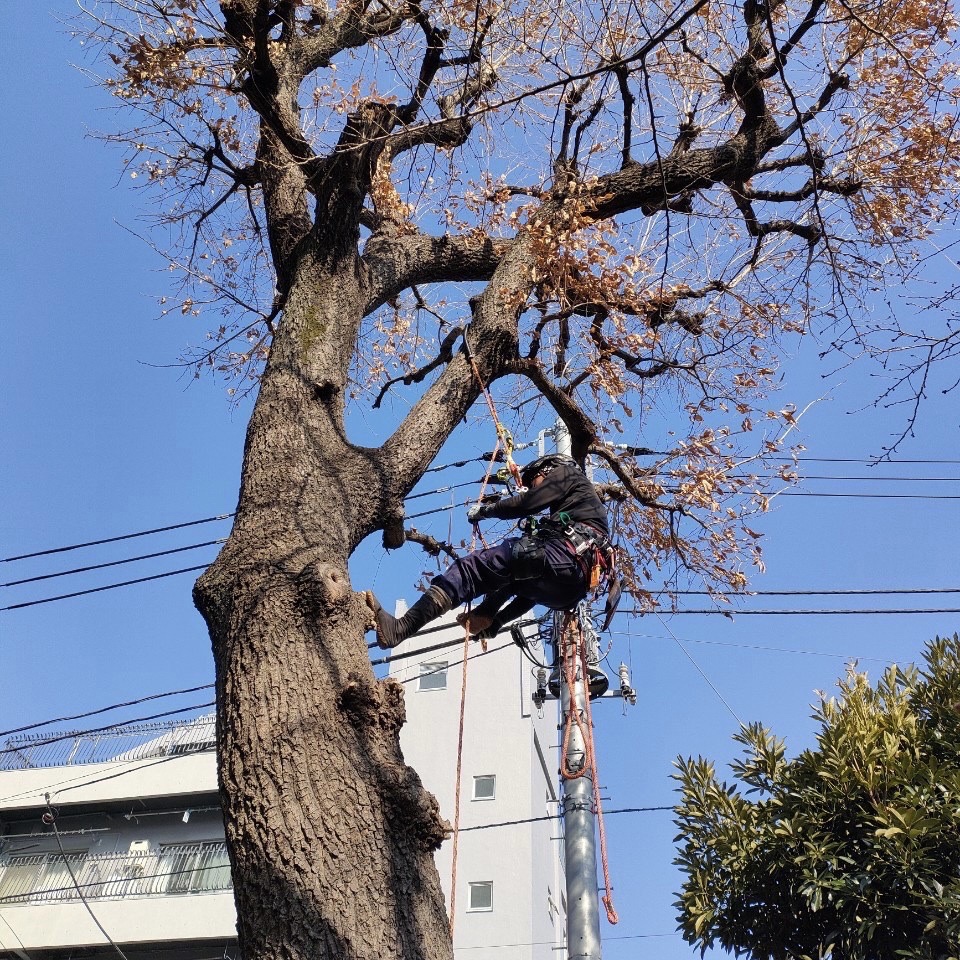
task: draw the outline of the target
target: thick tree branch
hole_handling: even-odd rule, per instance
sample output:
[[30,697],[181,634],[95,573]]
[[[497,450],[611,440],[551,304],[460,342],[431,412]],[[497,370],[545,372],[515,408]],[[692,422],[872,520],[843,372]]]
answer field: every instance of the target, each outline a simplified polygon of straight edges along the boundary
[[378,14],[364,14],[369,3],[354,1],[338,5],[333,19],[318,24],[310,31],[291,44],[290,53],[299,81],[308,76],[314,71],[328,66],[337,54],[347,50],[365,46],[373,40],[394,34],[417,16],[419,6],[415,3],[402,3],[395,9],[386,8]]
[[442,553],[454,560],[458,559],[459,555],[451,545],[437,540],[430,535],[419,531],[411,526],[404,531],[406,541],[419,544],[431,557],[437,557]]
[[570,433],[572,454],[575,459],[582,462],[586,455],[589,447],[596,439],[598,432],[596,424],[580,407],[571,393],[551,380],[541,364],[536,359],[518,359],[512,366],[512,372],[526,377],[541,393],[564,423]]
[[443,282],[459,282],[490,279],[511,246],[511,241],[485,240],[453,235],[438,237],[419,233],[397,237],[384,235],[371,237],[364,248],[362,260],[367,272],[369,296],[364,312],[368,314],[413,285]]
[[623,108],[623,127],[621,157],[621,168],[625,167],[632,162],[632,115],[635,98],[629,86],[629,74],[625,65],[619,63],[614,71],[618,82]]

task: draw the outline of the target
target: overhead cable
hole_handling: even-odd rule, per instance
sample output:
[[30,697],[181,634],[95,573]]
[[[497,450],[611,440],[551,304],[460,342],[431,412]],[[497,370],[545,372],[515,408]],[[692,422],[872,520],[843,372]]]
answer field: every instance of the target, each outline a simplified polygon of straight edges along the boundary
[[[533,817],[478,825],[460,828],[460,832],[471,832],[516,825],[523,825],[537,822],[558,821],[562,819],[562,814],[548,814]],[[609,810],[603,809],[604,816],[617,814],[668,811],[673,811],[674,807],[670,805],[653,806],[624,808]]]
[[137,556],[53,573],[35,576],[2,584],[0,587],[10,587],[80,573],[96,570],[188,551],[226,542],[226,538],[219,538],[214,540]]
[[646,615],[661,613],[666,616],[687,615],[711,615],[718,614],[731,618],[738,616],[775,616],[779,615],[792,616],[815,615],[879,615],[890,614],[902,615],[925,614],[960,614],[960,608],[938,608],[920,609],[916,608],[880,609],[812,609],[753,610],[729,608],[684,609],[656,611],[633,608],[619,612]]
[[122,960],[128,960],[126,955],[113,939],[98,918],[89,904],[81,889],[69,859],[63,847],[59,831],[56,824],[56,815],[54,809],[50,806],[49,793],[46,797],[47,814],[50,824],[52,825],[58,848],[73,885],[80,899],[94,923]]
[[231,518],[236,515],[232,512],[225,514],[136,532],[88,542],[53,548],[5,558],[0,558],[0,562],[10,562],[80,549],[86,547],[100,545],[197,525]]
[[117,730],[119,728],[183,713],[215,706],[215,700],[205,703],[184,707],[147,716],[129,719],[120,724],[115,723],[104,726],[46,736],[40,736],[12,747],[0,748],[0,755],[4,755],[21,752],[25,750],[73,739],[91,734]]
[[167,572],[121,582],[50,597],[0,607],[0,612],[28,607],[55,601],[96,593],[121,587],[142,583],[186,573],[195,572],[207,569],[209,563]]
[[60,717],[7,730],[0,732],[0,738],[6,737],[56,723],[68,722],[155,700],[168,697],[196,692],[212,688],[215,684],[209,683],[203,685],[160,693],[153,694],[77,714]]
[[688,659],[697,671],[712,690],[722,704],[732,716],[740,727],[744,727],[743,721],[725,698],[720,691],[697,661],[673,633],[663,619],[661,615],[658,618],[676,644]]
[[[4,558],[0,558],[0,562],[11,562],[96,546],[217,521],[234,518],[235,512],[215,516],[92,541],[47,549]],[[941,500],[960,499],[960,495],[839,493],[784,490],[779,496],[840,497],[865,499],[888,498],[928,499]],[[960,478],[932,477],[867,477],[809,476],[799,480],[842,481],[959,482]],[[413,500],[474,485],[476,481],[466,481],[408,495],[404,500]],[[960,462],[952,460],[899,460],[892,463],[955,464]],[[478,457],[429,469],[425,472],[461,466],[486,459]],[[408,516],[408,520],[454,509],[453,505],[446,505],[432,510]],[[867,463],[871,461],[819,458],[805,458],[801,461]],[[167,551],[172,553],[224,541],[222,539]],[[156,553],[114,562],[120,563],[164,555],[164,553]],[[113,564],[102,564],[94,567],[80,568],[79,572]],[[24,580],[0,585],[9,586],[32,581]]]
[[[881,589],[837,589],[771,590],[749,590],[735,596],[744,598],[758,596],[836,596],[934,594],[947,594],[960,593],[960,588],[906,588],[902,589],[885,588]],[[702,590],[676,590],[668,592],[672,595],[697,596],[714,596],[710,591]]]
[[794,491],[786,490],[777,494],[779,496],[825,498],[887,499],[941,500],[949,500],[960,499],[960,495],[938,494],[861,493],[816,492],[810,491]]
[[[48,736],[39,735],[35,738],[12,747],[0,748],[0,756],[93,734],[117,730],[135,724],[215,706],[214,701],[135,718],[103,726],[52,734]],[[117,704],[69,717],[59,718],[14,729],[0,733],[0,738],[60,722],[103,713],[121,707],[134,705],[163,697],[209,689],[213,687],[212,683],[191,688],[154,695],[121,704]],[[371,661],[372,666],[382,665],[421,654],[434,652],[462,644],[462,636],[452,640],[415,650],[402,652]],[[512,641],[500,646],[480,651],[470,656],[470,660],[513,647]],[[462,664],[463,660],[447,664],[451,668]],[[405,683],[420,677],[411,677],[398,682]],[[435,629],[449,629],[449,624]]]
[[[102,887],[112,881],[100,879],[70,886],[52,888],[46,887],[4,896],[0,896],[0,903],[24,901],[36,896],[45,896],[64,893],[82,888]],[[499,822],[470,827],[461,828],[461,832],[485,830],[545,821],[556,821],[560,819],[560,815],[554,814],[515,820]],[[196,866],[174,871],[166,871],[138,876],[138,880],[158,879],[183,875],[195,875],[203,872],[223,869],[223,864],[211,864],[204,866]],[[622,808],[604,812],[607,814],[630,814],[667,811],[674,811],[674,807],[670,805]]]

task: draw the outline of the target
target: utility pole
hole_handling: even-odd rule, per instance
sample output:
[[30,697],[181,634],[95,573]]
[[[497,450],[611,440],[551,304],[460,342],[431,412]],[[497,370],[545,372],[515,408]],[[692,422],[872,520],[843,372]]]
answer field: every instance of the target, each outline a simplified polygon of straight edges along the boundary
[[[595,813],[593,806],[593,770],[588,770],[578,777],[561,779],[561,814],[563,822],[565,875],[567,908],[567,947],[569,960],[601,960],[601,954]],[[554,662],[560,670],[560,730],[565,731],[570,724],[569,736],[565,747],[566,767],[569,773],[582,772],[587,764],[586,745],[577,718],[584,718],[590,678],[584,677],[578,646],[580,635],[587,639],[587,631],[580,629],[589,619],[587,604],[581,601],[572,617],[556,611],[553,620],[553,642]],[[552,430],[557,453],[569,456],[571,452],[570,434],[562,420],[558,419]],[[576,678],[572,685],[565,680],[569,675]],[[589,636],[595,637],[591,625]]]
[[[561,811],[563,822],[567,910],[567,944],[569,960],[601,960],[595,814],[593,807],[593,770],[588,770],[574,779],[562,778]],[[587,765],[586,745],[576,717],[584,718],[590,678],[584,678],[578,646],[581,630],[580,617],[588,616],[585,603],[581,603],[573,617],[556,611],[553,623],[555,657],[560,669],[561,730],[569,730],[564,751],[567,772],[577,774]],[[576,678],[572,686],[565,679],[572,675]]]

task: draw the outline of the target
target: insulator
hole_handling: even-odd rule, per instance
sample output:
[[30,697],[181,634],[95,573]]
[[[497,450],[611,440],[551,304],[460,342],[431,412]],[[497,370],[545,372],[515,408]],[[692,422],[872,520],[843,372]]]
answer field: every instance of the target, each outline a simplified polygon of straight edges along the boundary
[[630,679],[629,668],[625,663],[621,662],[618,671],[620,686],[620,694],[623,699],[634,705],[636,704],[637,696],[636,692],[630,684]]
[[547,696],[547,670],[541,667],[536,670],[536,689],[533,695],[533,701],[538,711],[543,705]]

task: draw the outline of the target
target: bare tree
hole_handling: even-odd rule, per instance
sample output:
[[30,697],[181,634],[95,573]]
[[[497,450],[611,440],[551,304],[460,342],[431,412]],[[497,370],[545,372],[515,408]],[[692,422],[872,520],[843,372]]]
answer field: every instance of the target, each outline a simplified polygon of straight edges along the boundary
[[[631,588],[649,606],[663,587],[694,579],[720,595],[746,587],[745,567],[761,560],[748,520],[790,468],[773,462],[796,415],[764,404],[782,338],[808,333],[862,343],[863,305],[875,287],[910,276],[915,251],[952,214],[958,171],[953,15],[945,0],[682,0],[676,5],[630,0],[595,2],[326,0],[105,0],[84,11],[83,33],[99,42],[105,82],[128,115],[121,133],[130,172],[162,197],[158,242],[184,280],[164,307],[214,318],[209,350],[188,360],[234,377],[233,390],[256,389],[234,530],[220,555],[196,585],[195,600],[209,627],[216,663],[221,780],[245,958],[438,958],[452,955],[445,911],[432,856],[445,834],[436,804],[401,758],[397,734],[405,716],[400,688],[373,677],[363,635],[370,613],[348,577],[348,558],[376,530],[391,549],[409,538],[436,551],[438,542],[405,529],[403,501],[488,385],[511,406],[507,424],[517,433],[548,409],[567,423],[578,459],[591,453],[607,472],[604,490],[618,502]],[[377,447],[351,441],[349,411],[358,403],[384,404],[404,390],[406,407]]]

